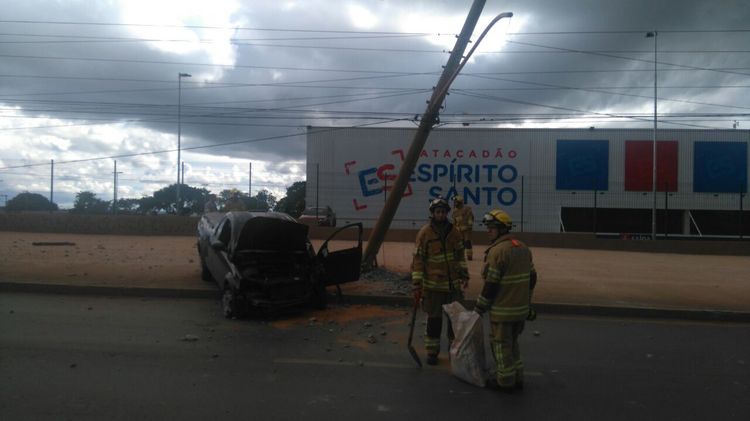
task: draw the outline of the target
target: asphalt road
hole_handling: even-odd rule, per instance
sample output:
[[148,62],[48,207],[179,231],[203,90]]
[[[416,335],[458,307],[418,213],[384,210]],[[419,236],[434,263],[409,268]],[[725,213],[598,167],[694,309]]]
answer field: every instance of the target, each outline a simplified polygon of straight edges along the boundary
[[522,342],[528,382],[523,394],[503,395],[463,383],[451,375],[445,358],[438,367],[416,369],[405,348],[407,309],[360,307],[335,308],[326,312],[294,314],[271,320],[226,320],[221,317],[218,303],[210,300],[117,298],[0,293],[0,418],[4,420],[134,420],[295,419],[420,420],[482,419],[617,420],[750,420],[750,325],[543,316],[527,326]]

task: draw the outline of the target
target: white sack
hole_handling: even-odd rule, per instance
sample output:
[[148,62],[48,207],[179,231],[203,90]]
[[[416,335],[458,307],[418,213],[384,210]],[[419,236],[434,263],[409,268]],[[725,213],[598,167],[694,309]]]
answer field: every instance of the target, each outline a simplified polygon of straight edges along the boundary
[[485,350],[482,320],[480,316],[473,311],[466,310],[459,302],[454,302],[443,305],[443,309],[452,322],[455,338],[450,348],[451,370],[454,375],[467,382],[483,388],[486,382]]

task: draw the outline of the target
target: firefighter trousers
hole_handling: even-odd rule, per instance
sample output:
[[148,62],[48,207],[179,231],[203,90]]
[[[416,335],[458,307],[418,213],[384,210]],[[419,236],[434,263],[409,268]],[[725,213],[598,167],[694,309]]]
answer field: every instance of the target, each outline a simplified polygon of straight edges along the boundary
[[471,229],[463,231],[460,231],[463,241],[464,248],[465,252],[465,258],[468,260],[473,260],[473,248],[471,240],[472,238],[472,230]]
[[[459,291],[449,292],[423,291],[422,309],[427,315],[427,322],[424,340],[425,350],[428,355],[438,355],[440,351],[440,342],[442,330],[444,312],[442,306],[444,304],[448,304],[454,301],[463,299],[463,294]],[[447,337],[450,345],[454,338],[454,333],[449,319],[447,322]]]
[[521,359],[518,339],[524,327],[524,321],[518,321],[514,322],[491,322],[491,346],[496,365],[496,376],[497,384],[502,387],[512,387],[523,382],[523,363]]

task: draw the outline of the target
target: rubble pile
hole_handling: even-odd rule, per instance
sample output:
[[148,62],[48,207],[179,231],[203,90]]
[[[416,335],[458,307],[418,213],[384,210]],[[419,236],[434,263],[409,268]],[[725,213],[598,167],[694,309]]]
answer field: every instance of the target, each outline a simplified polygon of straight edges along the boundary
[[360,282],[369,283],[380,283],[385,284],[385,292],[394,295],[411,295],[411,287],[410,276],[409,274],[399,273],[380,268],[376,268],[368,272],[363,272],[360,277]]

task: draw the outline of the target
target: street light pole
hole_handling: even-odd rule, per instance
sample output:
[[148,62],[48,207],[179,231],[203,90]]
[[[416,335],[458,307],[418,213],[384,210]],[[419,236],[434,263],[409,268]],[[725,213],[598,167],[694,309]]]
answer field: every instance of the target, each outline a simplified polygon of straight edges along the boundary
[[184,77],[191,77],[191,75],[187,73],[178,73],[178,111],[177,115],[178,119],[177,147],[177,174],[176,197],[176,201],[175,205],[178,209],[180,206],[180,195],[181,173],[181,79]]
[[658,31],[647,32],[646,37],[654,39],[654,100],[653,123],[652,156],[652,194],[653,198],[652,211],[652,240],[656,240],[656,206],[657,162],[657,144],[656,140],[657,134],[657,39]]

